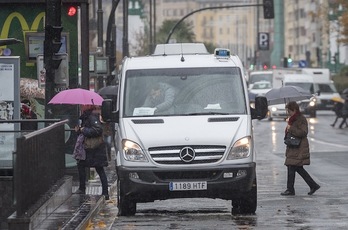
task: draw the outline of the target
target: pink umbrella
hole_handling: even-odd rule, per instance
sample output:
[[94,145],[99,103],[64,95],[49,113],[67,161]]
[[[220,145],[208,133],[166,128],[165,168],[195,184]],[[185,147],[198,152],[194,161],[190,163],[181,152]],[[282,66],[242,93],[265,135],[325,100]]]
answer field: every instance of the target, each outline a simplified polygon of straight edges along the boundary
[[78,88],[74,88],[76,89],[70,89],[62,91],[57,94],[50,100],[48,104],[68,104],[87,105],[101,105],[104,99],[98,94],[95,92],[89,90]]

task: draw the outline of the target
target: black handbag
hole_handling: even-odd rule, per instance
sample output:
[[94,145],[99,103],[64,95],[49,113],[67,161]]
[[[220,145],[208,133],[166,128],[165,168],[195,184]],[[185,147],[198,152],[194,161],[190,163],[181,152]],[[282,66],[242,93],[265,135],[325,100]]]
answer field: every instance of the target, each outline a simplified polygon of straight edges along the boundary
[[292,133],[287,133],[284,139],[284,143],[289,147],[297,148],[299,147],[301,142],[301,138],[296,137],[291,134]]

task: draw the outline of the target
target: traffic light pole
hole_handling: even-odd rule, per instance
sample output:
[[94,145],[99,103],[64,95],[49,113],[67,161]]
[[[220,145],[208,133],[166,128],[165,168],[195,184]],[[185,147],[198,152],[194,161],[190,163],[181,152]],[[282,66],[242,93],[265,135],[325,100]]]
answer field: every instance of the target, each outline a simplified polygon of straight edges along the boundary
[[111,12],[108,20],[106,38],[106,46],[105,53],[108,58],[109,56],[109,65],[110,73],[108,77],[107,76],[107,80],[106,84],[110,86],[112,79],[113,81],[114,76],[112,76],[112,72],[114,71],[116,63],[116,49],[115,45],[116,39],[115,16],[115,12],[120,0],[113,0]]
[[46,0],[45,19],[45,30],[44,53],[44,66],[46,71],[45,88],[45,118],[49,119],[53,118],[53,114],[51,112],[50,106],[48,103],[54,95],[55,83],[55,69],[59,66],[60,62],[59,60],[55,60],[54,54],[57,53],[61,45],[61,29],[62,31],[61,22],[61,10],[62,0]]

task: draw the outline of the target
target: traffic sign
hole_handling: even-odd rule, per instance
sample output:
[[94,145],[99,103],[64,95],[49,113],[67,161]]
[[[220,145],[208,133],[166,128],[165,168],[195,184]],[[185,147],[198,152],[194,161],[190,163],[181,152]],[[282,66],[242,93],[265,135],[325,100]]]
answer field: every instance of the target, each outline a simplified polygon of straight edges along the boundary
[[269,50],[269,33],[261,32],[259,32],[258,36],[258,40],[259,50]]
[[304,60],[300,60],[298,64],[298,66],[302,68],[307,67],[307,62]]

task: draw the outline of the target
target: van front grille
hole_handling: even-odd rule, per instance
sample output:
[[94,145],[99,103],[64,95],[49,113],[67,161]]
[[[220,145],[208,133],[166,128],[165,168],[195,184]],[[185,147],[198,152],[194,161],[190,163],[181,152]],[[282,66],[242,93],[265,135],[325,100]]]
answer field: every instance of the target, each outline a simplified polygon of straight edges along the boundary
[[223,156],[225,152],[226,148],[225,146],[207,145],[196,145],[194,146],[175,146],[157,147],[149,148],[149,152],[152,158],[156,163],[168,165],[189,164],[200,164],[213,163],[219,161]]

